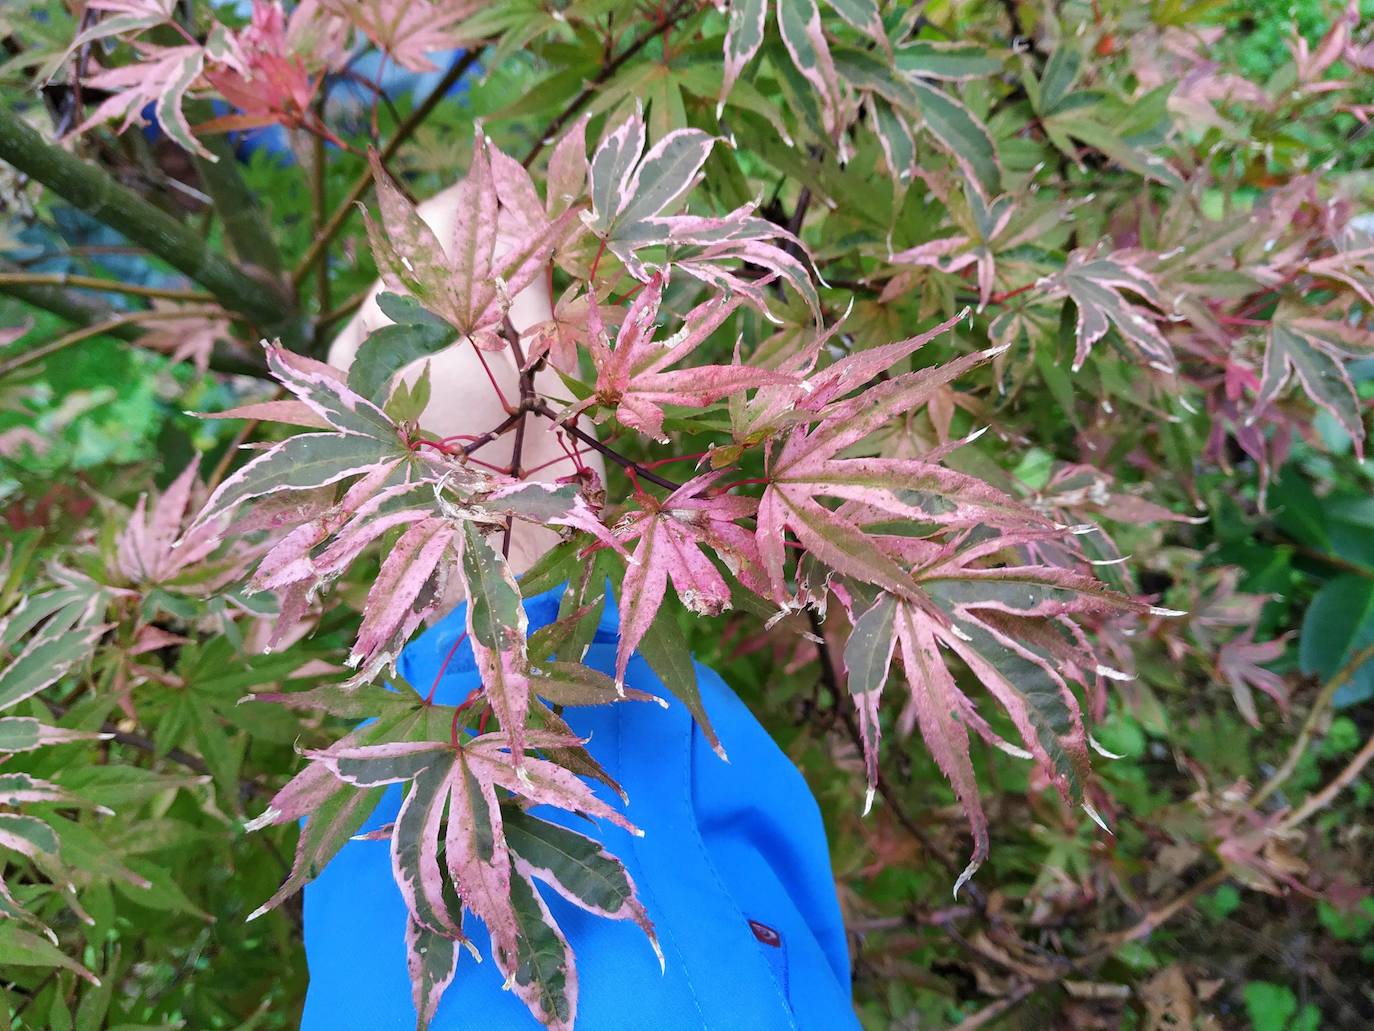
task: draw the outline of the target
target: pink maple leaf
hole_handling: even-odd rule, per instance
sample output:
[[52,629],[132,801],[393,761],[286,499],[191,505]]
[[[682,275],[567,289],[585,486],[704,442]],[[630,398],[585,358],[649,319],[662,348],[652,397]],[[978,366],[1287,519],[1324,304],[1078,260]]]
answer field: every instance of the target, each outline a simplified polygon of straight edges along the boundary
[[712,365],[665,371],[692,353],[738,308],[740,298],[715,297],[695,307],[685,316],[682,328],[665,342],[654,339],[664,285],[664,276],[656,273],[640,293],[628,313],[612,347],[596,306],[588,307],[589,346],[597,374],[595,396],[569,409],[569,417],[596,403],[615,410],[617,419],[624,425],[662,440],[663,405],[701,408],[748,388],[796,381],[793,377],[777,372],[740,365]]

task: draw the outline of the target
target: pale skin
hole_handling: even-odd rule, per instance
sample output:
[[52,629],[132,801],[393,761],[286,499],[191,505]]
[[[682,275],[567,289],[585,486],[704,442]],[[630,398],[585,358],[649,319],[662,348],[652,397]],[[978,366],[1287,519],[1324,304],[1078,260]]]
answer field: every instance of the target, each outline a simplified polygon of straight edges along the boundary
[[[513,349],[479,354],[471,343],[463,339],[429,359],[432,398],[421,419],[422,431],[432,439],[483,434],[501,424],[508,417],[504,402],[513,403],[519,398],[519,372]],[[575,474],[578,464],[604,479],[604,466],[600,455],[559,432],[549,419],[527,414],[517,477],[547,482]],[[329,351],[329,363],[346,371],[364,338],[390,321],[377,305],[376,297],[385,287],[376,281],[359,311],[334,340]],[[553,309],[547,276],[541,277],[511,298],[509,320],[525,345],[531,328],[551,318]],[[511,533],[509,559],[514,573],[523,572],[558,540],[556,532],[546,527],[516,521]],[[451,240],[460,193],[455,186],[420,204],[417,211],[447,248]],[[492,466],[510,467],[514,448],[514,432],[509,432],[474,453],[474,457]],[[535,374],[535,388],[541,395],[555,400],[568,397],[556,373],[544,367]],[[404,368],[402,378],[412,384],[423,369],[423,360]],[[497,249],[502,250],[506,239],[498,234]],[[591,432],[584,420],[581,429]]]

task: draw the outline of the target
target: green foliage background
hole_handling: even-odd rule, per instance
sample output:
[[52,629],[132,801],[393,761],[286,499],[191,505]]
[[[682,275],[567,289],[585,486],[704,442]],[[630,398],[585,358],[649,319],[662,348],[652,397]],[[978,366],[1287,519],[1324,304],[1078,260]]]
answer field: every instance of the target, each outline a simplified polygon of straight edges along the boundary
[[[963,855],[963,829],[952,794],[919,742],[888,748],[884,773],[896,796],[861,821],[861,763],[842,733],[846,699],[832,696],[814,664],[683,615],[682,627],[699,658],[722,672],[802,769],[823,807],[845,908],[853,923],[857,1006],[867,1029],[955,1026],[1005,991],[1011,972],[993,958],[1008,922],[1033,949],[1015,962],[1052,970],[1055,955],[1133,918],[1129,900],[1142,884],[1195,882],[1208,837],[1194,800],[1201,787],[1261,781],[1283,755],[1295,721],[1267,707],[1257,728],[1243,722],[1225,689],[1185,661],[1145,669],[1134,694],[1114,694],[1095,737],[1121,758],[1099,764],[1100,787],[1121,818],[1108,839],[1029,783],[1026,764],[988,748],[974,752],[995,838],[980,901],[951,901],[949,858]],[[291,1028],[307,981],[295,905],[248,924],[244,920],[280,883],[294,832],[245,835],[241,823],[296,766],[295,746],[334,731],[267,706],[235,704],[244,693],[282,680],[306,658],[338,658],[357,616],[339,607],[315,635],[283,656],[244,660],[225,636],[181,649],[174,668],[187,687],[140,703],[136,722],[95,694],[68,703],[87,727],[109,721],[149,744],[146,758],[72,769],[64,747],[23,755],[7,766],[51,778],[121,812],[117,825],[70,820],[70,841],[86,842],[93,863],[108,851],[154,887],[140,891],[116,879],[81,892],[92,923],[78,928],[89,969],[121,972],[93,991],[0,925],[0,971],[14,1028]],[[1267,1030],[1370,1026],[1374,902],[1276,896],[1225,883],[1157,934],[1121,947],[1092,971],[1044,981],[1005,1026],[1145,1028],[1169,971],[1185,970],[1205,1026]],[[152,483],[164,487],[198,451],[205,469],[222,459],[237,425],[203,422],[183,413],[227,406],[237,387],[106,339],[94,339],[39,367],[22,398],[0,383],[0,430],[31,426],[48,446],[0,463],[1,531],[33,570],[85,532],[109,537],[115,511]],[[1357,649],[1374,642],[1374,508],[1368,469],[1356,463],[1333,420],[1318,416],[1327,450],[1298,445],[1270,488],[1264,515],[1236,501],[1259,493],[1258,470],[1238,459],[1236,473],[1200,469],[1196,485],[1209,520],[1177,530],[1149,589],[1183,609],[1210,568],[1240,567],[1239,590],[1269,596],[1258,637],[1295,632],[1276,669],[1304,686],[1332,676]],[[549,81],[537,56],[515,52],[491,68],[463,103],[440,107],[398,161],[416,195],[434,193],[463,161],[472,119],[489,115],[514,140],[531,139],[584,70],[574,63],[563,80]],[[1281,73],[1292,23],[1315,43],[1334,13],[1327,3],[1263,1],[1234,6],[1212,3],[1154,5],[1182,20],[1226,26],[1221,58],[1259,82]],[[1368,886],[1374,879],[1367,839],[1374,789],[1365,778],[1316,821],[1306,860],[1329,879]],[[1338,714],[1284,789],[1295,799],[1324,782],[1371,734],[1374,662],[1343,688]],[[1001,471],[1036,490],[1074,430],[1048,374],[1005,403],[1033,441]],[[1368,169],[1374,138],[1345,113],[1273,130],[1276,164]],[[309,193],[298,171],[260,152],[244,165],[248,186],[266,201],[288,263],[302,255],[312,236]],[[1005,7],[1019,10],[1020,30],[1036,20],[1030,4],[932,4],[929,17],[962,35],[1006,35]],[[349,260],[335,264],[330,290],[337,301],[365,286],[375,274],[356,226]],[[719,178],[747,199],[753,140],[742,139]],[[347,154],[328,164],[328,191],[338,197],[363,168]],[[926,216],[913,190],[895,221],[916,237]],[[1245,205],[1257,192],[1237,175],[1233,191],[1209,199],[1217,209]],[[26,80],[15,67],[1,80],[0,102],[13,104]],[[0,326],[17,323],[34,311],[0,296]],[[853,195],[858,176],[830,164],[817,170]],[[65,324],[38,313],[31,340],[56,336]],[[1089,5],[1066,5],[1061,18],[1091,20]],[[200,773],[165,761],[175,752],[198,759]],[[1374,368],[1368,361],[1355,372],[1368,399]],[[881,208],[890,190],[858,183]],[[1084,221],[1106,219],[1109,190]],[[20,238],[0,247],[17,254],[33,241]],[[4,589],[23,592],[21,566]],[[864,222],[858,208],[831,217]],[[657,88],[630,80],[625,92]]]

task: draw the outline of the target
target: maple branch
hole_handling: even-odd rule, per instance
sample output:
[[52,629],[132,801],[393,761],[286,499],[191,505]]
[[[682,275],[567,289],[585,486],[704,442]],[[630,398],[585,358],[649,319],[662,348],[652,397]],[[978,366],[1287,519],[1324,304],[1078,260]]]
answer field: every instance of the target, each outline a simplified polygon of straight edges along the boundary
[[[45,282],[31,282],[0,274],[0,293],[8,294],[25,303],[47,311],[78,327],[102,326],[97,332],[139,346],[142,330],[135,324],[145,319],[124,319],[127,315],[136,314],[147,317],[147,310],[135,313],[125,312],[88,297],[81,291],[49,285]],[[210,358],[209,367],[219,373],[270,379],[265,363],[260,356],[217,345]],[[0,258],[0,270],[11,270],[18,267]]]
[[[256,194],[249,190],[239,171],[239,163],[232,144],[226,136],[211,134],[201,138],[201,143],[217,160],[212,161],[199,154],[192,155],[202,187],[212,200],[212,207],[223,223],[225,233],[234,254],[239,261],[261,270],[275,281],[283,271],[282,259]],[[187,105],[187,116],[198,122],[211,120],[213,111],[208,101],[197,101]]]
[[595,76],[586,82],[583,89],[570,101],[539,135],[520,163],[527,169],[547,145],[553,141],[564,127],[597,92],[624,64],[635,56],[656,37],[666,32],[689,14],[693,9],[690,4],[679,3],[659,22],[632,42],[627,48],[618,55],[605,61]]
[[1297,737],[1294,741],[1285,760],[1256,792],[1249,801],[1249,805],[1256,808],[1284,784],[1296,769],[1315,732],[1316,726],[1329,707],[1337,691],[1348,682],[1365,663],[1374,658],[1374,643],[1358,652],[1324,684],[1311,706]]
[[[536,400],[533,382],[534,368],[527,366],[519,335],[507,318],[506,322],[507,336],[519,370],[519,410],[512,416],[516,419],[515,434],[509,466],[511,476],[517,480],[522,477],[521,465],[529,410]],[[508,516],[503,534],[502,555],[508,559],[515,517]]]
[[543,399],[536,399],[530,411],[547,418],[559,425],[570,435],[598,452],[635,476],[670,491],[677,491],[682,485],[658,475],[649,469],[621,454],[592,435],[582,430],[573,423],[559,423],[557,414]]
[[[153,740],[141,734],[121,730],[113,723],[106,721],[101,725],[100,732],[109,735],[112,740],[156,757],[160,755],[202,776],[211,777],[213,772],[201,758],[175,747],[163,753]],[[254,780],[241,780],[238,785],[242,798],[253,796],[270,798],[275,794],[275,790]],[[41,699],[46,708],[59,720],[69,712],[69,706],[47,699]]]
[[128,313],[86,326],[44,344],[27,350],[0,364],[0,378],[7,376],[18,369],[50,356],[87,339],[141,322],[160,320],[170,320],[207,315],[218,315],[220,311],[214,308],[199,310],[154,311],[142,310]]
[[1335,778],[1320,790],[1309,795],[1303,804],[1283,819],[1278,826],[1277,833],[1282,833],[1293,829],[1331,803],[1341,791],[1354,781],[1374,757],[1374,735],[1373,733],[1360,750]]
[[[115,318],[123,313],[105,303],[71,289],[64,289],[37,277],[24,278],[19,266],[0,258],[0,293],[8,294],[25,303],[52,313],[70,323],[80,326]],[[139,333],[133,326],[122,326],[107,331],[112,335],[127,340],[135,339]]]
[[[306,252],[292,271],[290,278],[293,288],[298,288],[308,273],[324,256],[329,246],[344,226],[355,206],[367,192],[373,181],[370,171],[365,169],[353,183],[330,217],[315,236]],[[482,52],[482,48],[467,51],[452,65],[437,85],[398,127],[380,154],[380,160],[384,165],[410,137],[431,113],[448,92],[478,60]]]
[[347,300],[330,310],[321,314],[317,317],[316,324],[317,331],[325,329],[339,322],[355,313],[366,301],[371,291],[370,286],[357,292]]
[[[147,286],[91,276],[62,273],[0,272],[0,292],[12,292],[6,289],[11,286],[53,286],[118,293],[134,296],[203,303],[214,302],[211,295],[201,291]],[[111,308],[110,315],[115,314]]]
[[294,341],[299,337],[290,302],[267,282],[250,275],[222,255],[215,253],[201,234],[122,185],[102,169],[50,144],[9,106],[0,106],[0,158],[44,185],[77,208],[145,248],[203,286],[227,309],[245,316],[265,333]]

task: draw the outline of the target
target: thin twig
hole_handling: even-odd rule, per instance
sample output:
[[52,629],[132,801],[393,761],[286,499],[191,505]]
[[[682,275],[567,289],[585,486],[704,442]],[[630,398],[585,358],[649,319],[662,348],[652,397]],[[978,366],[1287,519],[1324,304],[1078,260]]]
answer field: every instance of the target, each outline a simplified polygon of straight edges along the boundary
[[[529,412],[536,399],[533,382],[535,367],[527,367],[519,335],[507,317],[506,323],[507,335],[519,372],[519,409],[516,415],[515,433],[509,465],[511,476],[517,480],[522,478],[522,459]],[[508,558],[513,534],[514,515],[508,517],[503,534],[502,555]]]
[[560,112],[536,139],[522,161],[522,165],[528,168],[548,144],[552,142],[563,128],[616,72],[654,39],[687,16],[694,9],[689,5],[681,5],[674,8],[665,18],[639,37],[617,56],[603,63],[600,70]]
[[[559,423],[566,432],[639,478],[671,491],[677,491],[682,485],[658,475],[649,469],[621,454],[592,435],[583,431],[573,423]],[[558,415],[544,400],[538,400],[529,410],[558,424]]]
[[1337,691],[1349,681],[1364,664],[1374,658],[1374,643],[1360,651],[1325,683],[1310,707],[1306,718],[1284,761],[1248,802],[1255,809],[1284,784],[1296,769],[1314,734],[1317,725],[1329,707]]
[[1041,986],[1041,982],[1024,982],[1016,987],[1007,995],[999,999],[973,1014],[955,1026],[952,1031],[976,1031],[1014,1008],[1030,996]]
[[119,293],[135,296],[200,303],[213,303],[214,298],[206,292],[187,289],[157,287],[126,283],[91,276],[62,273],[0,273],[0,288],[10,285],[27,286],[56,286]]
[[1309,796],[1300,806],[1281,821],[1277,829],[1278,833],[1290,831],[1331,803],[1339,793],[1355,780],[1374,757],[1374,735],[1371,736],[1362,748],[1339,774],[1323,788]]
[[316,333],[326,331],[338,322],[354,314],[366,301],[371,291],[371,286],[359,291],[338,306],[318,316],[316,324]]
[[43,345],[28,350],[0,364],[0,378],[7,376],[20,368],[50,356],[85,340],[123,327],[146,321],[166,320],[223,314],[219,309],[182,311],[141,311],[133,312],[97,323],[72,332]]
[[[202,759],[179,748],[174,747],[162,754],[154,741],[145,735],[120,730],[116,725],[107,721],[102,724],[101,733],[110,735],[112,740],[155,756],[160,755],[200,775],[211,777],[213,772]],[[275,790],[254,780],[242,780],[238,783],[241,796],[270,797],[275,794]],[[67,714],[68,708],[59,702],[43,699],[45,706],[59,719]]]

